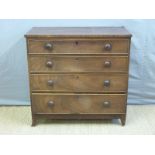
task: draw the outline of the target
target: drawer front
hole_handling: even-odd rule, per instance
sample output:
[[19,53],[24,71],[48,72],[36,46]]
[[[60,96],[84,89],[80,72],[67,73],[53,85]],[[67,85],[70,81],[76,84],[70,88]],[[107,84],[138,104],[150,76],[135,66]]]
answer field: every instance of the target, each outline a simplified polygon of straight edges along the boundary
[[32,109],[34,113],[38,113],[55,114],[101,114],[120,113],[125,113],[126,101],[126,95],[124,94],[113,95],[93,94],[94,95],[86,94],[76,94],[78,95],[70,94],[61,95],[57,94],[39,94],[35,93],[37,94],[32,94]]
[[108,57],[100,56],[60,56],[40,55],[29,55],[29,60],[30,72],[88,72],[99,72],[106,71],[111,72],[109,71],[123,72],[127,72],[128,70],[128,57],[126,56],[119,56],[121,57],[115,56]]
[[127,86],[128,78],[127,74],[110,74],[96,73],[98,74],[93,73],[91,74],[45,74],[41,75],[32,74],[30,75],[31,79],[31,87],[32,91],[42,91],[61,92],[111,92],[109,91],[114,92],[120,91],[123,92],[127,91]]
[[114,53],[128,53],[129,41],[128,39],[108,40],[95,40],[93,39],[88,41],[86,40],[77,40],[71,41],[67,40],[61,41],[43,40],[28,40],[28,49],[29,53],[55,53],[59,54],[64,53],[70,53],[74,54],[81,53],[79,54],[92,53]]

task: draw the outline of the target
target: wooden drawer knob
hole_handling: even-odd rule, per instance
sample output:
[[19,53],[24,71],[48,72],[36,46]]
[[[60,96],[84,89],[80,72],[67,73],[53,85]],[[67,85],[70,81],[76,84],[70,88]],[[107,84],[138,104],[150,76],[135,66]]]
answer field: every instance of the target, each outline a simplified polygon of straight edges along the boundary
[[53,47],[52,43],[45,43],[44,48],[47,50],[52,50],[53,48]]
[[48,103],[48,107],[50,107],[50,108],[54,106],[54,102],[52,101],[48,101],[47,105]]
[[54,81],[52,80],[48,80],[47,83],[48,86],[53,86],[54,85]]
[[46,64],[47,67],[51,68],[53,66],[53,62],[51,61],[47,61]]
[[104,107],[110,107],[111,103],[108,101],[104,101],[103,104]]
[[110,51],[112,49],[112,45],[110,43],[106,43],[104,47],[104,48],[106,51]]
[[110,80],[104,80],[104,85],[105,87],[109,87],[110,85]]
[[104,64],[105,67],[111,67],[111,61],[105,61]]

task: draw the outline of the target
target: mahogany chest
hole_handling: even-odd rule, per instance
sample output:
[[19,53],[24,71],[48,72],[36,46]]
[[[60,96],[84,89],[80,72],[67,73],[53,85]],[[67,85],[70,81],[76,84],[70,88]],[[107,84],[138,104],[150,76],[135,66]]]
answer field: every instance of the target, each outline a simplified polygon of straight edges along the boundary
[[117,118],[121,120],[122,125],[125,125],[127,103],[128,83],[129,59],[131,34],[123,27],[34,27],[25,35],[27,42],[27,49],[29,73],[31,105],[32,117],[32,126],[34,126],[39,118],[54,119],[112,119]]

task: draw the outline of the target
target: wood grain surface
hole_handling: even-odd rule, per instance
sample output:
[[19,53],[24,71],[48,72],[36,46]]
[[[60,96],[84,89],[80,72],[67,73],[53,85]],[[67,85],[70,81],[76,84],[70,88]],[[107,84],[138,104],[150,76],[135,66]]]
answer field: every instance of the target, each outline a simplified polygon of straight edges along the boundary
[[[96,94],[50,94],[39,94],[35,93],[37,94],[32,94],[33,112],[36,113],[49,113],[54,114],[52,113],[61,114],[80,114],[85,113],[90,114],[95,113],[93,114],[97,114],[119,113],[123,113],[125,112],[126,100],[126,95],[116,95]],[[104,106],[104,102],[110,102],[110,105],[108,106]],[[48,103],[49,101],[53,101],[53,106],[49,106]]]
[[124,28],[126,27],[34,27],[24,36],[27,37],[47,37],[70,37],[68,38],[75,36],[77,37],[78,36],[82,38],[83,37],[90,37],[88,36],[95,37],[118,37],[116,38],[123,37],[129,37],[133,36]]
[[[126,74],[108,74],[100,73],[94,74],[96,73],[93,73],[89,74],[36,74],[31,74],[31,83],[32,91],[41,91],[60,92],[96,92],[100,93],[107,92],[126,92],[127,90],[128,75]],[[110,81],[110,85],[108,86],[104,86],[104,82],[105,80],[109,80]]]
[[[29,61],[30,67],[29,65],[30,72],[128,72],[128,57],[126,56],[102,56],[67,56],[61,55],[63,56],[44,55],[29,55]],[[50,67],[47,66],[48,61],[52,63],[52,66]],[[105,64],[106,62],[110,62],[111,63],[110,66],[106,66]]]
[[[109,53],[127,53],[128,51],[128,47],[129,43],[128,39],[115,39],[93,40],[94,39],[86,40],[64,40],[56,40],[58,41],[47,39],[41,40],[37,40],[31,39],[33,40],[29,40],[28,43],[29,53],[50,53],[54,54],[54,53],[58,54],[67,53],[75,54],[80,53],[80,54],[91,53],[98,53],[102,54]],[[110,49],[106,48],[108,44],[109,45],[112,47]],[[49,44],[52,46],[49,48],[45,47]]]

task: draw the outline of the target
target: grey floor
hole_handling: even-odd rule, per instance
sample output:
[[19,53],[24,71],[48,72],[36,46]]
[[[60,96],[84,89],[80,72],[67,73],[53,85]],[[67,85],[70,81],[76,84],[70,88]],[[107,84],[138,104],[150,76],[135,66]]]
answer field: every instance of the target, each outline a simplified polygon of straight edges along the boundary
[[51,121],[41,120],[36,127],[31,127],[31,114],[30,107],[28,106],[0,106],[0,134],[54,134],[109,134],[116,134],[118,135],[125,134],[129,135],[134,134],[134,135],[143,134],[154,135],[155,133],[155,105],[128,105],[127,110],[127,117],[126,124],[123,128],[120,124],[119,120],[105,121],[55,121]]

